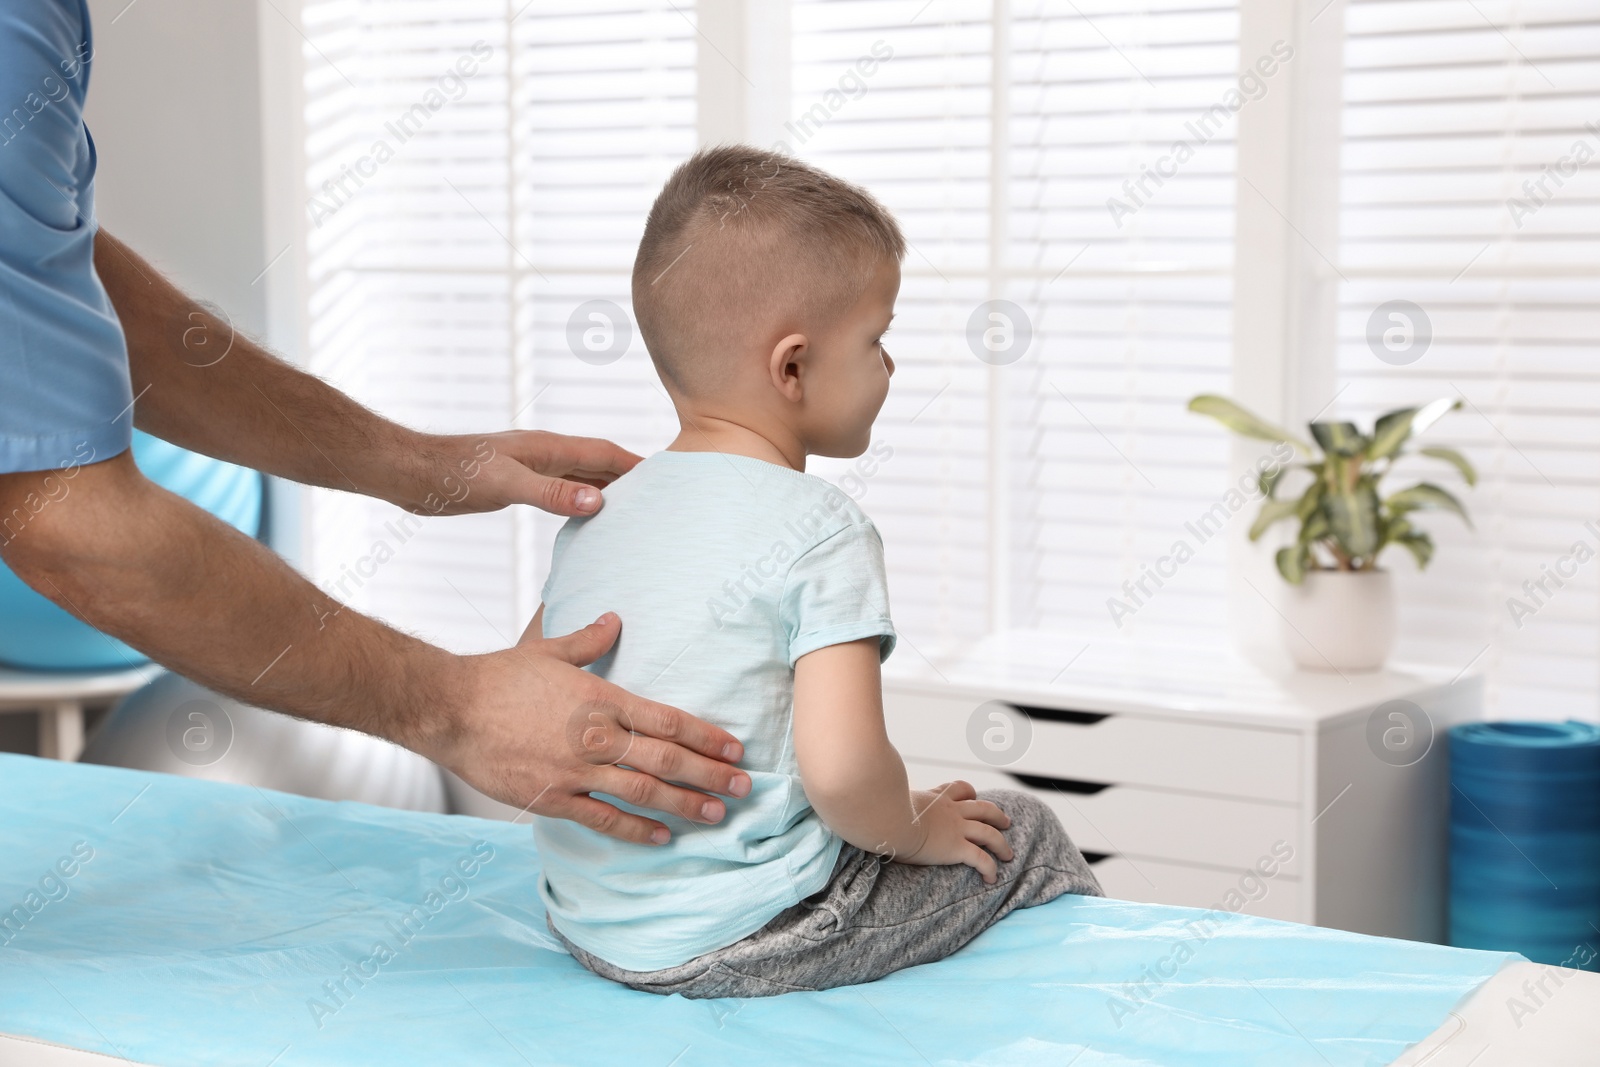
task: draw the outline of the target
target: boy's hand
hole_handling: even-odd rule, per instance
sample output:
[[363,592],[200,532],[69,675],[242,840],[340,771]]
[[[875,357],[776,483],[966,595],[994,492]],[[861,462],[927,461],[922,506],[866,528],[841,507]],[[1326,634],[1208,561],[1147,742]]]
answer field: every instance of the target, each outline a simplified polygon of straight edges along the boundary
[[1009,817],[992,802],[977,799],[976,789],[965,781],[955,781],[931,790],[911,792],[915,825],[922,830],[922,844],[908,855],[893,857],[900,862],[922,865],[966,864],[979,872],[986,884],[997,882],[997,857],[1003,861],[1011,861],[1013,853],[1002,832],[1010,826]]

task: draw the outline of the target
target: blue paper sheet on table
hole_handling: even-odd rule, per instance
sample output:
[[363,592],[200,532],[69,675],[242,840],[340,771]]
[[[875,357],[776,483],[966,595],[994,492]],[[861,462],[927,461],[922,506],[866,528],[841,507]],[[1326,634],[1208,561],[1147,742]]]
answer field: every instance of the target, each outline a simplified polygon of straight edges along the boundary
[[535,889],[539,863],[528,826],[313,800],[264,790],[132,771],[0,755],[0,906],[11,910],[0,944],[0,1031],[158,1065],[285,1067],[330,1064],[443,1065],[808,1063],[1220,1065],[1384,1065],[1441,1025],[1452,1008],[1512,957],[1352,934],[1244,916],[1072,896],[1014,914],[951,958],[866,985],[755,1000],[694,1001],[635,992],[588,974],[550,938]]

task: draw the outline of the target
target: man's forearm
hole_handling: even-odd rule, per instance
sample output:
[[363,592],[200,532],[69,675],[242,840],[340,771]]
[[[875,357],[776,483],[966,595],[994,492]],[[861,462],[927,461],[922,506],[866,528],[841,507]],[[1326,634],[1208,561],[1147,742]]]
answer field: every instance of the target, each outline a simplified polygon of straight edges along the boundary
[[279,360],[181,292],[135,252],[103,230],[96,237],[95,265],[124,329],[136,402],[135,420],[140,429],[184,447],[305,484],[363,493],[409,506],[421,504],[432,465],[425,438],[373,413],[321,380]]
[[457,657],[387,627],[332,600],[261,545],[143,478],[127,455],[79,469],[69,482],[48,471],[64,487],[7,541],[0,537],[0,553],[25,581],[64,608],[186,676],[244,702],[373,733],[427,753],[453,728],[455,710],[471,700]]

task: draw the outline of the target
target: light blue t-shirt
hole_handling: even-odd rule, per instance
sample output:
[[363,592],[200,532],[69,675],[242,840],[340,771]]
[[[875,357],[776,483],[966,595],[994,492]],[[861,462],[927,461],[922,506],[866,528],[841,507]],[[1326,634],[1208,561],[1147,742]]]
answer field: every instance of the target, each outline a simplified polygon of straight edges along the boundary
[[618,803],[663,821],[674,835],[665,847],[619,842],[575,823],[539,817],[534,830],[544,869],[540,893],[557,929],[573,943],[619,967],[644,972],[677,965],[753,933],[780,912],[825,886],[842,844],[806,801],[792,744],[793,665],[799,657],[822,647],[876,636],[884,658],[894,646],[880,538],[871,522],[839,488],[817,477],[756,459],[718,452],[659,452],[607,487],[605,507],[594,517],[570,520],[557,537],[544,598],[543,633],[555,637],[581,629],[609,610],[623,619],[619,642],[590,670],[641,696],[679,707],[733,733],[743,742],[753,791],[744,799],[726,798],[726,819],[712,827]]
[[88,13],[83,0],[0,0],[0,473],[59,468],[109,459],[129,448],[132,426],[132,396],[123,332],[93,266],[95,148],[82,119],[92,53]]

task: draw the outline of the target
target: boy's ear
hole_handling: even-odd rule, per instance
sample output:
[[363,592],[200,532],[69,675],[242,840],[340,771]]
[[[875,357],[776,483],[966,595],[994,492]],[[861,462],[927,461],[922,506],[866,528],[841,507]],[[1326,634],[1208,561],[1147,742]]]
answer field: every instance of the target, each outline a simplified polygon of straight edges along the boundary
[[775,388],[789,401],[799,403],[803,397],[803,378],[805,362],[809,357],[810,347],[807,335],[796,333],[783,337],[773,349],[769,361],[769,377]]

